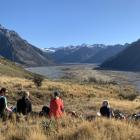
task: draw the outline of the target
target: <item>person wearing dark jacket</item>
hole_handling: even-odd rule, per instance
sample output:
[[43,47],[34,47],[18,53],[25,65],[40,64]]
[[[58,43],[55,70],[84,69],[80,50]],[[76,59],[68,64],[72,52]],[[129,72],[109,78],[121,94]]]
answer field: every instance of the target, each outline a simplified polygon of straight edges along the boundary
[[31,102],[29,98],[29,92],[27,91],[22,91],[23,95],[23,97],[17,101],[17,113],[25,115],[27,115],[32,112],[32,106]]
[[111,112],[110,106],[108,101],[104,100],[106,101],[103,101],[102,106],[100,109],[100,112],[103,117],[105,117],[110,118],[112,113]]

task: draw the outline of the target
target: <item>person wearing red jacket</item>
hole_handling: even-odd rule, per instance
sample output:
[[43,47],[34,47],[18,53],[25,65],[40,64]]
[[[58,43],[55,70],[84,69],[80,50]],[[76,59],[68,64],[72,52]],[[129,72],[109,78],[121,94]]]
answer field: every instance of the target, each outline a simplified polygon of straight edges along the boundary
[[60,93],[59,92],[55,92],[54,91],[53,96],[50,102],[50,113],[49,113],[51,118],[54,117],[56,119],[61,118],[63,116],[64,112],[64,108],[63,101],[60,97]]

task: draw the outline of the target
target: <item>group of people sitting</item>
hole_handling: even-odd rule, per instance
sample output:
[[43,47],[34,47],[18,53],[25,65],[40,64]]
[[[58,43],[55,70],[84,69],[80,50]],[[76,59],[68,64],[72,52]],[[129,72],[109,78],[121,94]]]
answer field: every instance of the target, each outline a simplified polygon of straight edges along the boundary
[[[15,108],[9,108],[7,104],[7,100],[6,95],[8,92],[9,91],[5,88],[1,88],[0,93],[0,119],[1,117],[4,121],[7,116],[7,112],[10,113],[14,112],[18,114],[23,114],[21,115],[28,116],[31,112],[32,114],[32,105],[31,101],[29,97],[30,95],[29,91],[23,91],[21,92],[22,96],[22,98],[18,100]],[[62,116],[64,112],[64,108],[63,101],[60,97],[60,93],[58,92],[54,92],[51,96],[50,107],[45,106],[41,109],[44,111],[45,111],[50,118],[54,117],[56,119],[62,117]]]
[[[7,100],[6,95],[8,92],[9,91],[5,88],[1,88],[0,93],[0,118],[5,119],[7,115],[6,115],[7,113],[5,112],[13,113],[11,112],[16,112],[17,114],[21,114],[26,116],[30,114],[32,111],[32,105],[31,101],[29,97],[30,95],[29,91],[22,91],[22,98],[18,100],[15,108],[9,108],[7,105]],[[64,106],[63,101],[60,97],[60,93],[58,92],[54,92],[51,96],[50,105],[49,107],[45,106],[42,109],[43,113],[46,113],[50,118],[54,117],[55,119],[60,118],[63,116],[64,112]],[[106,117],[111,118],[109,117],[113,116],[113,113],[110,108],[109,103],[108,101],[103,101],[102,105],[100,109],[100,115]]]

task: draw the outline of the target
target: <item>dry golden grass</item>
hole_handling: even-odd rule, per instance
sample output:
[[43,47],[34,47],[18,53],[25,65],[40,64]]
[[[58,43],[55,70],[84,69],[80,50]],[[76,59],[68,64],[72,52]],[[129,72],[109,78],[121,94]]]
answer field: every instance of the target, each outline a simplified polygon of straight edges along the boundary
[[58,139],[71,140],[124,140],[128,139],[137,140],[140,138],[139,129],[137,126],[135,126],[132,124],[125,122],[113,120],[99,119],[98,119],[93,122],[88,122],[84,121],[80,123],[77,127],[70,129],[66,129],[61,133],[59,134]]
[[[99,109],[103,100],[107,99],[110,101],[111,107],[115,109],[119,109],[127,113],[134,113],[140,111],[140,104],[139,97],[137,97],[137,100],[132,101],[121,99],[119,98],[120,91],[119,87],[115,85],[111,85],[85,84],[81,84],[74,82],[65,81],[59,82],[47,80],[44,81],[42,87],[38,89],[35,87],[32,81],[25,79],[11,77],[1,76],[0,86],[8,87],[10,93],[9,94],[8,99],[11,105],[15,105],[16,101],[19,97],[18,92],[22,89],[28,89],[31,93],[31,98],[33,105],[33,109],[36,111],[40,111],[42,106],[49,103],[50,94],[55,90],[59,90],[62,94],[62,97],[64,101],[65,106],[65,110],[71,110],[83,115],[83,116],[90,115],[96,115],[96,113]],[[73,118],[69,116],[65,116],[59,123],[59,131],[58,131],[54,121],[51,125],[49,129],[45,130],[40,124],[44,118],[42,120],[41,118],[31,119],[27,122],[21,122],[17,123],[16,121],[11,122],[7,122],[7,124],[0,123],[0,140],[128,140],[126,139],[135,140],[139,140],[140,138],[139,129],[140,131],[140,123],[132,123],[124,121],[120,121],[103,119],[97,119],[93,122],[89,122],[83,119]],[[133,87],[129,86],[125,87],[122,87],[121,92],[125,92],[127,88],[128,92],[133,92]],[[47,119],[44,120],[48,121]]]
[[[27,122],[22,121],[24,122],[15,123],[7,122],[6,126],[1,123],[0,122],[1,130],[0,136],[1,140],[129,140],[139,140],[140,136],[139,130],[140,128],[140,123],[136,125],[136,124],[128,122],[122,121],[113,120],[97,118],[95,121],[90,122],[83,120],[79,119],[75,119],[68,116],[65,116],[59,123],[59,127],[55,126],[56,121],[53,121],[48,129],[43,128],[41,124],[41,122],[45,119],[36,118],[36,120],[31,119]],[[47,119],[44,120],[48,121]]]

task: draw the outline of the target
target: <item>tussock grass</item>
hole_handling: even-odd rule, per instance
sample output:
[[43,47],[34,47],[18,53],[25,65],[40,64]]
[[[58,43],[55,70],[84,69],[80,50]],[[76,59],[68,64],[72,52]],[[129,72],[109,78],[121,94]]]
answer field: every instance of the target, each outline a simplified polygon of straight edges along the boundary
[[88,122],[84,121],[77,127],[70,130],[67,130],[63,131],[63,133],[58,136],[58,139],[69,140],[104,140],[124,140],[129,139],[134,140],[138,140],[140,136],[139,132],[139,128],[138,127],[126,122],[124,122],[113,120],[97,119],[99,120],[97,120],[93,122]]
[[[21,122],[14,124],[16,123],[7,122],[7,124],[3,126],[2,122],[1,124],[0,122],[1,130],[0,137],[4,139],[1,140],[129,140],[127,139],[134,140],[139,140],[140,136],[139,129],[140,129],[140,125],[138,122],[137,124],[124,121],[114,120],[105,119],[99,118],[94,121],[90,122],[84,120],[72,118],[70,116],[66,116],[61,120],[59,121],[59,125],[57,126],[55,121],[53,121],[49,127],[49,128],[45,129],[45,128],[41,126],[41,122],[45,119],[36,118],[36,120],[31,119],[27,122]],[[45,121],[47,121],[46,118]]]
[[[102,119],[99,118],[93,121],[89,122],[84,119],[85,116],[92,115],[96,115],[96,113],[99,109],[103,100],[109,100],[112,108],[121,110],[125,112],[126,114],[138,112],[140,108],[139,96],[136,97],[137,101],[132,101],[119,98],[120,90],[117,85],[107,84],[103,85],[95,84],[80,84],[75,82],[65,81],[59,82],[61,81],[56,81],[44,80],[42,85],[40,88],[36,88],[36,87],[32,81],[27,79],[14,77],[3,76],[1,77],[0,86],[3,87],[7,87],[9,91],[8,100],[11,105],[16,105],[16,100],[20,97],[19,90],[24,89],[31,91],[31,98],[33,105],[33,109],[36,111],[40,111],[43,105],[49,105],[50,95],[55,89],[61,92],[62,97],[64,101],[66,111],[75,111],[83,116],[83,118],[73,118],[66,115],[63,119],[59,121],[59,129],[54,120],[48,129],[42,127],[42,121],[50,121],[43,118],[30,118],[26,123],[25,121],[17,122],[14,119],[11,123],[9,120],[6,124],[0,123],[0,139],[3,140],[128,140],[126,139],[135,140],[139,140],[140,136],[139,132],[140,128],[140,123],[121,121]],[[129,86],[121,89],[121,90],[124,93],[128,88],[130,93],[133,91],[133,87]]]

